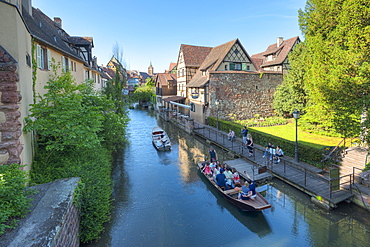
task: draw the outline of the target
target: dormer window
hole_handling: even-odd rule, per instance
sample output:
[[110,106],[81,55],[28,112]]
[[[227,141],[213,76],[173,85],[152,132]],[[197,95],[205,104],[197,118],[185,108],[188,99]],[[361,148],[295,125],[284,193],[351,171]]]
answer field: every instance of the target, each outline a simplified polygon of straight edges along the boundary
[[202,71],[202,76],[206,76],[206,71],[204,71],[206,70]]

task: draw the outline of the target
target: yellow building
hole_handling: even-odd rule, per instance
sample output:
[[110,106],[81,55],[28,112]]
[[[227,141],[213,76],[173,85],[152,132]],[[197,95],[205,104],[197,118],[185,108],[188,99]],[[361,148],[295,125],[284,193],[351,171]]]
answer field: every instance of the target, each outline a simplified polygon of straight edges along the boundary
[[[18,163],[26,166],[27,171],[32,163],[33,150],[32,134],[24,134],[22,130],[25,124],[24,120],[29,114],[30,105],[34,102],[34,93],[43,95],[46,91],[44,87],[52,74],[52,63],[61,64],[58,72],[69,70],[77,83],[83,83],[88,79],[94,80],[95,89],[100,90],[104,85],[103,72],[97,64],[97,58],[92,56],[93,42],[92,37],[86,37],[70,36],[62,27],[62,20],[56,16],[53,21],[40,10],[32,7],[31,0],[0,0],[0,164],[9,163]],[[33,69],[36,74],[36,81],[33,80]]]

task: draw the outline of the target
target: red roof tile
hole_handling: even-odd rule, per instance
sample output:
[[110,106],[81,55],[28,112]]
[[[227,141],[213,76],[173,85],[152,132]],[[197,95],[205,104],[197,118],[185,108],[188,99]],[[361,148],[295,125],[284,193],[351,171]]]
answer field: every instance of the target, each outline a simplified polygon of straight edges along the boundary
[[182,44],[180,48],[180,49],[183,53],[185,65],[187,67],[199,67],[210,52],[212,49],[212,47],[195,46],[191,45],[186,45]]

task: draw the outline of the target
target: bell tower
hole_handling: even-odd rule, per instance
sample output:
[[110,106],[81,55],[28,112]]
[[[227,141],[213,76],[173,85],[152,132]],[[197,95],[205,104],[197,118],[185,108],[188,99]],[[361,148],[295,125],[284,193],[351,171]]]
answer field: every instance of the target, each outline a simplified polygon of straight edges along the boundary
[[150,66],[148,68],[148,74],[151,76],[155,75],[154,74],[154,69],[151,62],[150,61]]

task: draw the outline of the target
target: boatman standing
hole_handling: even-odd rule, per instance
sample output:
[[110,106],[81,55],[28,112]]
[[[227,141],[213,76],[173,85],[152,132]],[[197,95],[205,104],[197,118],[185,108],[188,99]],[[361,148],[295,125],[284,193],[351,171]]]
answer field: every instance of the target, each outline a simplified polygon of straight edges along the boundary
[[216,161],[218,160],[218,156],[217,155],[216,150],[213,150],[215,149],[211,146],[209,151],[210,159],[211,162]]

